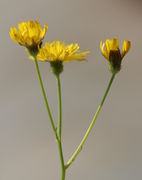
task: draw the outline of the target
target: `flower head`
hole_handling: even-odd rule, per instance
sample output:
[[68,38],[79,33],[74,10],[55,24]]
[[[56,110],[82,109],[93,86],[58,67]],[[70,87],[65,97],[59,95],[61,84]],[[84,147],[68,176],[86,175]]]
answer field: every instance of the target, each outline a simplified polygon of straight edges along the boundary
[[46,33],[48,27],[45,23],[43,30],[39,22],[37,21],[26,21],[28,22],[23,22],[19,23],[18,27],[18,31],[16,28],[17,27],[11,27],[10,30],[10,36],[13,41],[20,44],[21,46],[25,46],[26,47],[30,50],[34,50],[35,49],[39,46],[43,39]]
[[117,72],[121,69],[121,62],[123,58],[127,53],[130,49],[131,45],[130,41],[126,40],[124,40],[123,44],[122,51],[120,51],[119,46],[119,44],[118,39],[114,38],[111,40],[107,39],[103,44],[101,40],[100,47],[103,57],[104,56],[109,62],[110,67],[109,65],[111,71],[116,73]]
[[79,47],[77,43],[75,44],[70,44],[68,45],[63,42],[57,41],[55,41],[51,43],[46,43],[44,44],[46,45],[41,47],[37,56],[37,59],[44,62],[50,62],[51,67],[51,71],[55,74],[60,74],[63,70],[63,62],[69,62],[74,60],[78,61],[82,61],[87,59],[85,57],[89,52],[87,51],[83,52],[79,52]]
[[89,52],[88,51],[84,52],[78,52],[79,48],[78,44],[73,44],[67,45],[63,42],[57,41],[50,43],[45,43],[45,46],[40,49],[38,54],[37,57],[38,60],[42,61],[55,62],[55,61],[68,62],[75,60],[80,61],[86,60],[85,57]]

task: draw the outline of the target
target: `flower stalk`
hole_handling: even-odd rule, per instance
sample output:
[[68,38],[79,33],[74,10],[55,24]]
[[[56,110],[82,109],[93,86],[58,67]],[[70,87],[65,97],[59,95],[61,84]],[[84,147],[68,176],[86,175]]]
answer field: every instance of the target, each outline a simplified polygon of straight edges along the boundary
[[66,168],[65,167],[64,160],[62,147],[62,143],[60,139],[58,137],[57,143],[58,141],[59,156],[60,154],[61,168],[62,172],[61,176],[61,180],[65,180]]
[[69,160],[66,165],[66,169],[71,165],[73,161],[74,161],[81,150],[84,144],[92,129],[97,118],[102,107],[107,96],[113,81],[115,76],[115,73],[113,73],[110,80],[104,95],[102,100],[98,108],[92,121],[83,138],[81,142],[76,150]]
[[61,140],[62,125],[62,108],[61,93],[61,88],[60,79],[59,75],[56,75],[57,82],[58,92],[58,126],[57,131],[59,139]]
[[62,173],[61,176],[61,180],[65,180],[65,175],[66,171],[64,161],[62,146],[62,136],[61,138],[62,130],[62,107],[61,92],[61,88],[60,77],[60,73],[55,75],[57,80],[58,96],[58,125],[57,129],[58,141],[58,145],[60,158],[61,164]]
[[35,55],[34,60],[34,61],[36,69],[40,83],[41,88],[43,96],[45,103],[45,104],[49,117],[52,127],[54,133],[56,137],[57,140],[58,138],[58,137],[56,129],[52,116],[49,106],[45,91],[43,83],[40,72],[38,64],[36,57]]
[[36,57],[34,57],[34,60],[38,76],[39,79],[42,92],[45,103],[45,104],[49,117],[52,127],[54,134],[55,134],[58,145],[59,152],[61,163],[62,174],[61,175],[61,180],[65,180],[65,173],[66,169],[64,163],[63,153],[62,146],[61,138],[62,124],[62,111],[61,94],[61,90],[60,79],[59,75],[56,75],[58,91],[58,124],[57,131],[52,117],[52,116],[49,106],[46,95],[41,76],[38,64]]

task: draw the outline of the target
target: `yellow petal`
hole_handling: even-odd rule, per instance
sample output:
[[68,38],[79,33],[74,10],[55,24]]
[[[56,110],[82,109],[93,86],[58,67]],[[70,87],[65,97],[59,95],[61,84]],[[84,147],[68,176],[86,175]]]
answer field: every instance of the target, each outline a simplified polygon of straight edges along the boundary
[[41,39],[43,39],[47,31],[48,27],[48,26],[49,25],[45,24],[41,34]]
[[111,41],[110,46],[110,50],[118,50],[119,48],[119,43],[117,38],[113,38]]
[[109,52],[107,48],[106,47],[106,42],[102,43],[102,40],[100,43],[100,48],[103,56],[107,59],[109,59]]
[[64,61],[68,62],[73,60],[80,61],[87,61],[85,57],[85,56],[91,52],[87,51],[84,51],[86,52],[77,53],[79,54],[74,54],[70,56],[67,56]]
[[9,31],[10,36],[13,41],[17,42],[17,35],[18,33],[16,28],[15,27],[11,27],[10,29],[10,33]]
[[105,47],[104,45],[105,48],[105,52],[106,50],[108,54],[109,54],[111,47],[111,40],[107,39],[105,42]]
[[121,57],[123,58],[127,53],[130,49],[131,47],[131,42],[127,40],[124,40],[122,50]]

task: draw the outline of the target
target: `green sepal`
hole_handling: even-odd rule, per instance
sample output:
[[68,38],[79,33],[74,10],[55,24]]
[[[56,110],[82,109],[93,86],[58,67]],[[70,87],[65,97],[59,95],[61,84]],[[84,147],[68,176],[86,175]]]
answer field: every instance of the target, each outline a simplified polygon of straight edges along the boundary
[[111,73],[116,73],[120,71],[121,67],[121,62],[122,60],[121,55],[119,50],[117,51],[110,51],[109,60],[109,71],[113,72]]
[[63,65],[62,61],[57,61],[59,60],[52,62],[50,62],[51,67],[50,65],[51,71],[53,74],[58,76],[59,74],[63,72]]
[[39,50],[38,46],[35,46],[31,47],[27,47],[27,50],[30,56],[36,57],[39,51]]

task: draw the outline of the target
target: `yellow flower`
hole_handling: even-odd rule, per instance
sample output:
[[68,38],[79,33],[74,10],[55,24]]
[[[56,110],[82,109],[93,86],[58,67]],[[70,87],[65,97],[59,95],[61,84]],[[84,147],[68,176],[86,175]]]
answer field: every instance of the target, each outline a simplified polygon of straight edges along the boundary
[[55,62],[55,61],[68,62],[75,60],[80,61],[86,60],[85,56],[90,52],[87,51],[83,52],[79,52],[79,48],[78,44],[71,44],[67,45],[63,42],[57,41],[50,43],[45,43],[45,46],[40,49],[38,54],[37,57],[38,60],[42,61]]
[[[39,49],[39,53],[37,55],[37,59],[43,62],[50,62],[51,68],[51,72],[55,75],[59,75],[63,70],[63,62],[69,62],[74,60],[81,61],[86,60],[85,56],[89,53],[89,51],[81,52],[79,52],[79,47],[77,43],[75,44],[70,44],[68,45],[63,42],[57,41],[55,41],[51,43],[45,43],[45,46],[43,46]],[[33,59],[31,56],[30,59]]]
[[29,49],[34,48],[32,47],[37,47],[42,41],[46,33],[48,27],[45,23],[43,30],[39,22],[37,21],[26,21],[28,22],[23,22],[19,23],[18,27],[18,31],[16,28],[17,27],[11,27],[10,30],[10,36],[13,41],[20,44],[21,45],[27,47]]
[[121,62],[123,58],[127,53],[130,49],[131,45],[130,41],[126,40],[124,40],[123,44],[122,51],[120,51],[119,46],[119,44],[118,39],[114,38],[112,40],[108,39],[107,39],[103,44],[101,40],[100,47],[101,51],[103,56],[109,61],[110,69],[113,72],[118,72],[120,70],[121,66]]

